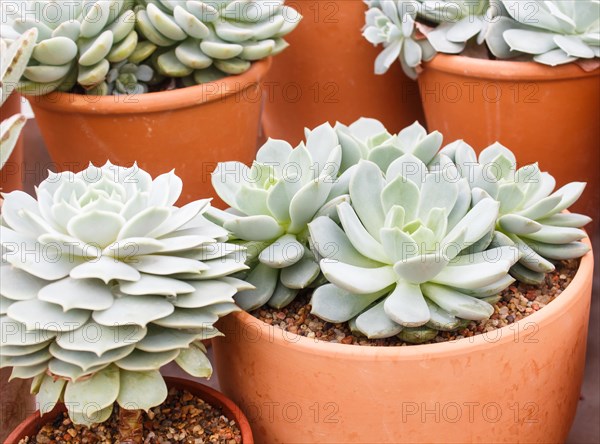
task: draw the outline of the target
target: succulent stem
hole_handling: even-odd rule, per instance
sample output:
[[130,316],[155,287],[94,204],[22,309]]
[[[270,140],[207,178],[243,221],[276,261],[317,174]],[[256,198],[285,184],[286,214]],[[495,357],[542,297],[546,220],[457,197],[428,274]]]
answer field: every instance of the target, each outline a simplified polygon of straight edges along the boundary
[[142,410],[131,410],[120,408],[119,411],[119,444],[141,444],[143,440]]

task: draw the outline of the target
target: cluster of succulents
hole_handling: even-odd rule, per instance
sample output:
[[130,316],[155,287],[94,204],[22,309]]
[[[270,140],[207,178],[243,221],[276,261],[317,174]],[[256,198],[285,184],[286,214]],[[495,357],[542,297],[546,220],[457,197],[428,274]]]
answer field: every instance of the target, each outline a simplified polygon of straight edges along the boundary
[[553,66],[572,62],[582,59],[592,59],[600,56],[600,2],[596,0],[564,1],[558,0],[525,2],[517,0],[365,0],[369,9],[366,13],[366,23],[363,34],[366,39],[375,45],[383,44],[384,49],[375,61],[375,72],[383,75],[398,58],[405,73],[412,78],[417,77],[421,61],[428,61],[438,52],[453,54],[463,53],[468,47],[481,47],[485,44],[490,56],[501,59],[533,60],[540,63]]
[[500,293],[514,282],[541,283],[557,261],[581,257],[589,250],[582,227],[591,220],[585,216],[564,211],[580,197],[586,184],[572,182],[555,191],[556,181],[535,164],[518,168],[514,153],[496,142],[479,154],[461,140],[442,147],[442,136],[415,123],[397,134],[390,134],[379,121],[362,118],[348,126],[324,124],[306,132],[306,141],[294,148],[286,142],[269,139],[258,152],[252,167],[234,161],[219,164],[212,177],[214,189],[231,208],[224,211],[211,207],[208,198],[177,207],[183,182],[172,172],[153,179],[139,167],[91,166],[78,173],[53,173],[36,188],[37,199],[19,190],[5,195],[0,222],[2,260],[0,264],[0,365],[13,368],[11,378],[33,378],[32,391],[37,394],[42,415],[63,400],[74,423],[88,425],[108,419],[116,402],[126,411],[146,410],[162,403],[168,394],[158,368],[173,361],[192,376],[205,377],[213,372],[202,341],[222,334],[213,325],[222,316],[243,309],[250,311],[266,304],[279,308],[289,305],[301,291],[312,291],[311,312],[329,323],[347,322],[354,332],[372,338],[398,337],[413,344],[430,340],[441,331],[451,331],[491,316]]
[[581,240],[587,235],[580,229],[590,221],[589,217],[563,212],[580,197],[586,184],[571,183],[553,193],[556,180],[533,164],[517,169],[514,154],[498,143],[489,147],[477,158],[473,149],[460,140],[441,148],[443,140],[439,132],[428,133],[417,122],[397,134],[390,134],[379,121],[362,118],[348,126],[337,123],[333,128],[327,123],[307,133],[307,141],[294,149],[284,141],[269,140],[259,151],[252,168],[236,162],[220,163],[212,177],[215,191],[231,208],[226,211],[211,209],[206,216],[229,231],[232,243],[247,247],[249,271],[242,276],[257,288],[236,294],[235,302],[247,311],[268,304],[278,309],[292,302],[301,289],[312,288],[312,313],[329,322],[348,322],[353,330],[370,338],[383,338],[397,335],[404,340],[416,343],[431,339],[437,332],[455,330],[469,321],[488,319],[501,292],[516,280],[538,284],[555,268],[554,261],[582,257],[589,249]]
[[[28,0],[9,14],[11,25],[3,31],[14,35],[33,28],[38,30],[37,44],[31,61],[25,72],[19,89],[26,94],[35,95],[45,94],[54,90],[71,91],[78,85],[91,94],[144,92],[148,90],[147,79],[148,66],[164,77],[181,78],[184,85],[198,84],[215,78],[215,73],[222,77],[242,73],[250,68],[251,62],[279,53],[288,46],[283,37],[294,29],[302,16],[284,4],[283,0],[270,1],[258,0],[187,1],[105,0],[64,2],[48,2],[44,0]],[[129,79],[128,86],[115,85],[115,70],[120,71],[126,66],[125,74]],[[144,74],[132,80],[130,75],[136,73],[131,64],[140,66]]]
[[432,160],[441,147],[442,137],[437,131],[430,134],[417,122],[396,135],[389,134],[378,120],[362,118],[349,126],[338,123],[333,127],[327,123],[306,132],[306,142],[293,149],[286,141],[269,139],[259,150],[253,165],[249,167],[239,162],[226,162],[218,165],[212,177],[212,184],[220,198],[231,207],[227,212],[212,208],[206,214],[231,233],[232,241],[247,247],[250,271],[244,278],[255,285],[256,289],[238,293],[235,300],[244,310],[253,310],[265,304],[278,308],[284,307],[293,301],[301,290],[320,285],[324,282],[315,252],[334,246],[328,241],[316,247],[309,234],[308,223],[322,215],[339,222],[336,206],[350,200],[349,189],[351,179],[360,159],[369,159],[383,169],[394,168],[399,164],[392,161],[402,156],[428,163]]
[[[34,49],[37,34],[37,30],[33,29],[24,33],[16,40],[10,43],[0,38],[0,106],[4,104],[15,88],[21,76],[27,67],[27,63]],[[0,122],[0,170],[4,166],[13,150],[15,146],[21,131],[27,119],[21,114],[16,114]]]
[[35,27],[38,31],[37,44],[34,50],[32,59],[23,76],[23,85],[19,88],[29,94],[45,94],[56,89],[71,90],[76,83],[86,88],[91,88],[102,82],[108,73],[111,63],[126,60],[133,52],[138,42],[131,2],[118,1],[68,2],[50,2],[37,0],[20,3],[21,7],[12,12],[12,29],[17,32],[22,32]]
[[203,217],[210,204],[208,199],[195,201],[181,207],[174,206],[182,191],[182,181],[172,172],[153,179],[137,166],[125,168],[107,164],[100,168],[91,165],[79,173],[52,173],[36,190],[37,200],[24,192],[15,191],[4,196],[0,233],[3,256],[0,267],[1,345],[1,367],[13,367],[11,378],[33,378],[32,391],[37,393],[42,414],[50,410],[58,400],[65,401],[72,421],[81,424],[101,422],[109,417],[115,401],[125,409],[147,409],[163,402],[167,394],[166,386],[159,372],[161,366],[174,361],[185,371],[197,377],[209,376],[212,370],[201,341],[221,334],[213,325],[219,317],[239,309],[232,298],[239,291],[253,287],[228,275],[246,269],[244,247],[225,242],[228,232]]
[[155,2],[144,1],[145,6],[137,9],[136,16],[140,32],[147,40],[164,49],[156,59],[156,67],[161,74],[171,77],[184,77],[192,75],[195,71],[205,69],[213,66],[224,74],[239,74],[245,72],[253,61],[277,54],[286,48],[287,44],[282,37],[292,31],[300,21],[301,16],[281,0],[273,2],[264,0],[204,2],[193,0],[174,2],[167,0],[159,0]]

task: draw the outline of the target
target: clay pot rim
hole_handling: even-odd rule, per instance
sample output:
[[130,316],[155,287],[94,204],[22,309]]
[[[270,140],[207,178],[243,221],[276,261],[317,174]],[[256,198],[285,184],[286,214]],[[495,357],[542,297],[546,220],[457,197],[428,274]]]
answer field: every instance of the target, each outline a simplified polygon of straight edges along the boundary
[[[530,325],[548,324],[565,313],[575,300],[586,297],[585,285],[593,278],[594,259],[590,240],[587,238],[582,241],[590,247],[590,251],[582,258],[578,269],[572,281],[556,299],[538,311],[512,324],[493,331],[468,338],[432,344],[390,347],[372,347],[334,343],[319,341],[282,330],[278,327],[267,324],[244,311],[236,312],[229,315],[234,317],[246,327],[252,326],[248,334],[254,340],[255,333],[261,341],[272,343],[282,347],[290,347],[299,348],[301,352],[321,356],[336,357],[347,360],[360,360],[371,359],[387,361],[421,360],[433,358],[448,358],[486,348],[490,349],[521,340],[529,333],[537,331]],[[237,331],[233,334],[241,334]]]
[[237,93],[259,83],[270,69],[272,62],[272,56],[252,63],[250,69],[239,75],[231,75],[213,82],[167,91],[155,92],[133,95],[111,96],[93,96],[55,91],[41,96],[29,96],[28,100],[36,106],[56,112],[88,114],[140,114],[185,108],[218,100]]
[[483,59],[464,56],[438,53],[431,61],[423,63],[424,68],[444,72],[470,77],[492,80],[500,80],[517,82],[525,80],[536,81],[553,81],[559,79],[577,78],[595,76],[600,74],[600,68],[589,72],[585,71],[575,63],[566,64],[553,67],[534,62]]
[[[238,424],[242,437],[242,444],[254,444],[254,440],[251,428],[248,420],[243,412],[232,400],[222,393],[210,387],[195,381],[181,378],[167,376],[163,376],[169,388],[173,386],[191,391],[197,396],[214,407],[220,408],[227,417],[234,420]],[[13,430],[6,439],[5,444],[17,444],[24,434],[31,425],[41,421],[41,426],[53,420],[57,412],[65,411],[64,405],[58,404],[52,411],[44,415],[45,420],[40,418],[39,410],[30,415]],[[193,385],[193,389],[188,388]]]

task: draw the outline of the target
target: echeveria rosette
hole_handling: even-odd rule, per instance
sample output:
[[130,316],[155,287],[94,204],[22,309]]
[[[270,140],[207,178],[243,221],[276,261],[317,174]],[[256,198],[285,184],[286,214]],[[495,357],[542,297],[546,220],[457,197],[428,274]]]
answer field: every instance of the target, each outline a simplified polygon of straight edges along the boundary
[[416,0],[365,0],[369,8],[366,14],[366,24],[363,30],[363,36],[374,45],[383,45],[384,49],[375,60],[375,74],[385,74],[395,61],[399,60],[406,75],[413,79],[417,79],[417,72],[423,60],[428,61],[435,55],[435,51],[426,38],[418,38],[415,29],[415,23],[418,7]]
[[360,159],[370,160],[375,163],[385,172],[393,161],[405,154],[410,154],[414,156],[426,165],[432,161],[441,147],[443,140],[442,135],[437,131],[428,134],[425,128],[417,122],[404,129],[397,134],[392,134],[388,132],[382,123],[375,119],[367,118],[361,118],[348,126],[338,123],[334,126],[342,148],[342,160],[341,171],[344,172],[357,165]]
[[38,392],[42,413],[49,411],[57,400],[64,400],[74,423],[103,422],[109,415],[116,400],[123,408],[146,409],[160,404],[166,398],[166,387],[157,369],[174,359],[185,371],[195,376],[209,376],[212,370],[201,341],[220,334],[212,324],[221,316],[238,309],[232,299],[237,290],[252,287],[227,275],[246,269],[243,247],[224,243],[228,232],[203,217],[210,200],[195,201],[182,207],[174,206],[182,191],[182,181],[172,172],[153,179],[139,167],[123,168],[107,164],[100,168],[92,165],[77,174],[66,172],[51,175],[36,188],[37,199],[17,190],[4,196],[0,234],[3,256],[0,277],[2,343],[0,349],[2,367],[13,367],[12,378],[34,378],[33,390]]
[[89,94],[98,95],[141,94],[149,91],[149,84],[155,77],[155,73],[151,66],[147,64],[139,64],[131,63],[126,60],[118,63],[113,64],[106,77],[105,81],[88,91]]
[[348,180],[338,180],[342,152],[336,133],[328,123],[308,132],[306,144],[302,143],[294,149],[285,141],[269,139],[258,151],[255,162],[249,167],[239,162],[220,163],[212,176],[212,182],[217,194],[231,207],[226,213],[212,208],[209,215],[231,233],[234,242],[247,246],[250,270],[246,280],[256,286],[256,290],[244,291],[237,294],[235,300],[245,310],[250,311],[266,304],[280,308],[291,303],[300,290],[315,284],[320,276],[320,269],[309,247],[307,224],[320,214],[335,214],[335,204],[348,199]]
[[[315,289],[311,302],[313,314],[331,322],[349,322],[369,338],[382,338],[400,334],[406,341],[420,341],[428,330],[452,330],[461,325],[462,320],[486,320],[495,310],[485,299],[495,296],[514,281],[508,274],[508,270],[519,258],[518,250],[513,246],[500,247],[484,252],[471,253],[466,251],[493,229],[500,205],[491,198],[483,199],[471,208],[471,198],[468,185],[464,179],[457,180],[448,170],[428,172],[426,165],[408,153],[393,161],[385,176],[375,163],[361,160],[350,182],[349,192],[351,203],[340,203],[337,208],[342,229],[331,218],[321,217],[309,224],[312,241],[322,259],[320,268],[331,283]],[[420,173],[404,177],[402,171],[416,170]]]
[[600,57],[600,0],[582,0],[572,1],[556,0],[527,2],[516,0],[499,0],[498,3],[503,14],[491,22],[486,38],[489,49],[498,58],[503,59],[526,55],[533,58],[535,62],[553,66]]
[[555,191],[556,181],[548,172],[541,172],[537,164],[528,165],[518,169],[515,156],[509,149],[497,143],[483,150],[478,158],[472,147],[461,141],[457,141],[444,148],[440,153],[453,159],[460,172],[469,181],[475,201],[484,198],[491,197],[500,203],[498,220],[493,234],[492,245],[514,245],[523,253],[519,263],[511,267],[511,274],[522,282],[538,284],[544,280],[545,274],[554,271],[555,267],[552,261],[579,258],[589,251],[589,247],[580,240],[588,236],[581,228],[591,221],[589,217],[579,214],[564,212],[582,195],[586,183],[576,182],[570,183]]

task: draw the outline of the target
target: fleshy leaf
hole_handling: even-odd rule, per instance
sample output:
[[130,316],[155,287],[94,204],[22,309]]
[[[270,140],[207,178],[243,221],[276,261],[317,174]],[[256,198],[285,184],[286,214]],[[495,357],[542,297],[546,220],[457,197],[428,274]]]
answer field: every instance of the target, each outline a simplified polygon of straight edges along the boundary
[[371,294],[355,295],[348,292],[332,284],[327,284],[317,288],[313,293],[311,300],[311,313],[329,322],[336,323],[346,322],[359,314],[366,308],[385,294],[386,290]]
[[125,370],[117,371],[120,376],[120,388],[116,399],[118,403],[122,408],[130,410],[140,409],[146,411],[164,402],[167,396],[167,386],[162,376],[158,370],[154,370],[141,372],[132,372]]
[[117,398],[120,388],[118,367],[111,366],[94,374],[91,378],[80,381],[72,382],[67,383],[64,394],[64,401],[70,411],[83,412],[88,415],[98,412],[112,405]]
[[46,330],[62,332],[67,332],[72,331],[82,326],[89,319],[90,313],[84,310],[75,309],[64,312],[60,306],[40,300],[32,299],[33,300],[20,301],[13,304],[9,307],[7,312],[9,317],[26,325],[28,330],[37,330],[41,329]]
[[378,268],[363,268],[325,259],[321,261],[321,269],[323,273],[330,282],[354,294],[366,294],[378,292],[395,282],[396,277],[391,266],[387,266]]
[[392,336],[401,332],[403,328],[402,326],[392,321],[385,312],[384,307],[384,302],[381,302],[359,315],[356,319],[356,327],[370,339],[384,338]]
[[47,285],[39,292],[38,297],[40,300],[59,305],[66,311],[71,309],[100,310],[107,310],[113,303],[114,297],[109,287],[94,279],[75,279],[68,277],[58,281]]
[[304,254],[304,247],[296,240],[296,236],[290,234],[286,234],[278,239],[262,251],[259,256],[260,262],[273,268],[283,268],[291,266],[301,260]]
[[494,309],[490,304],[475,298],[466,295],[457,291],[441,285],[436,284],[426,283],[421,286],[424,295],[446,311],[447,312],[462,319],[475,320],[481,320],[488,319],[494,313]]
[[181,351],[181,352],[175,361],[181,368],[189,374],[196,377],[207,378],[212,375],[212,367],[210,362],[204,351],[200,349],[197,345],[193,344],[188,348]]
[[279,270],[270,267],[261,263],[253,269],[245,280],[249,283],[255,286],[255,289],[243,291],[239,292],[235,297],[236,302],[244,311],[251,311],[265,304],[272,296],[276,287],[279,275]]
[[420,289],[419,285],[399,281],[393,290],[384,301],[384,312],[395,322],[406,327],[415,327],[423,325],[429,321],[430,317],[430,312]]
[[172,303],[161,297],[133,296],[116,298],[111,307],[105,310],[97,311],[93,311],[92,318],[99,324],[109,326],[138,325],[144,327],[150,322],[170,315],[175,309]]

